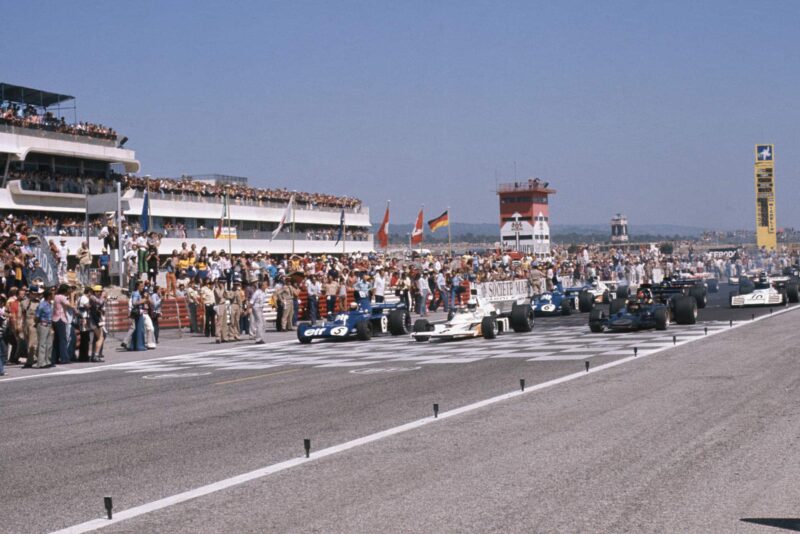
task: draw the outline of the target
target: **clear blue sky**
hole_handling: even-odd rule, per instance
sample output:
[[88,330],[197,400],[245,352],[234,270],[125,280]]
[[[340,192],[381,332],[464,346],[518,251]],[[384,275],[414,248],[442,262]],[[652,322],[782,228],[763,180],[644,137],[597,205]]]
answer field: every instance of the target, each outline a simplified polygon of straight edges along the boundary
[[129,137],[146,173],[156,176],[218,172],[246,176],[255,184],[360,196],[373,210],[373,220],[380,219],[386,199],[392,200],[394,222],[411,222],[421,203],[431,217],[451,204],[456,222],[496,222],[498,206],[494,191],[496,175],[503,182],[517,177],[540,176],[559,190],[552,204],[553,223],[606,223],[614,212],[625,211],[632,223],[670,223],[729,228],[753,228],[753,144],[775,142],[779,226],[799,226],[800,172],[800,1],[762,2],[728,0],[699,2],[410,2],[128,2],[23,2],[6,5],[0,66],[3,81],[76,95],[80,119],[108,124]]

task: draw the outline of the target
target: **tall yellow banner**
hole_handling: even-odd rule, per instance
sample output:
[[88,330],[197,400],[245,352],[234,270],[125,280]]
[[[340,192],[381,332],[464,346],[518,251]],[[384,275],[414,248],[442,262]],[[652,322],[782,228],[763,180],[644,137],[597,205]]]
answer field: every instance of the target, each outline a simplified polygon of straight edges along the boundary
[[775,250],[777,244],[775,202],[774,167],[774,144],[756,145],[755,150],[756,159],[755,164],[756,219],[756,236],[757,246]]

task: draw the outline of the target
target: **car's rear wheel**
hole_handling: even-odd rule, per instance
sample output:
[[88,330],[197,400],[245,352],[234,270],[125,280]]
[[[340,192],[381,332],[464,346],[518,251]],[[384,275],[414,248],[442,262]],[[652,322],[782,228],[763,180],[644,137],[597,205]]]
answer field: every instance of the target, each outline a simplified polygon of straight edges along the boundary
[[391,335],[395,336],[409,334],[411,330],[411,320],[410,315],[407,310],[396,309],[391,311],[388,317],[388,329]]
[[482,336],[486,339],[493,339],[497,337],[498,331],[497,322],[495,317],[491,316],[487,316],[482,319],[481,324],[481,332]]
[[515,333],[523,333],[532,331],[534,324],[534,312],[531,306],[527,304],[521,304],[514,303],[512,309],[510,319],[511,326]]
[[594,303],[594,295],[593,295],[587,291],[581,291],[578,296],[579,309],[581,313],[585,313],[590,312],[592,308]]
[[719,290],[719,281],[716,279],[709,279],[707,282],[708,292],[713,293],[717,293]]
[[697,308],[701,309],[706,307],[707,299],[707,295],[706,288],[702,286],[694,286],[689,289],[689,296],[695,298],[697,304]]
[[667,308],[659,308],[655,310],[654,317],[656,326],[656,330],[666,330],[669,324],[669,314]]
[[741,278],[739,282],[739,294],[743,294],[742,295],[751,293],[754,291],[755,287],[754,283],[750,280],[745,278]]
[[788,284],[786,291],[788,299],[788,302],[792,303],[796,303],[800,302],[800,287],[796,284]]
[[625,302],[626,302],[624,298],[618,298],[611,301],[609,309],[609,315],[613,315],[621,310],[625,307]]
[[367,341],[371,339],[373,334],[373,330],[371,322],[367,320],[362,320],[356,324],[356,335],[357,339],[363,341]]
[[628,285],[625,285],[617,287],[616,294],[616,298],[619,299],[627,299],[630,294],[630,288]]
[[675,298],[674,303],[674,317],[677,324],[687,325],[695,324],[697,319],[697,302],[695,298],[690,296],[680,296]]

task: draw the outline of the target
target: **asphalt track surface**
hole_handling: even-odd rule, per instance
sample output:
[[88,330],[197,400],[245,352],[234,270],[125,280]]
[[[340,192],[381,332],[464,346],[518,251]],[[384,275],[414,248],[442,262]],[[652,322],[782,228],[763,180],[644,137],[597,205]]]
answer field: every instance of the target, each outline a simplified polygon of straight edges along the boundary
[[[304,347],[290,340],[266,346],[233,348],[211,353],[148,360],[21,380],[1,381],[0,512],[2,532],[46,532],[78,525],[103,516],[103,496],[113,496],[116,513],[303,456],[303,438],[311,438],[312,461],[105,526],[106,532],[432,532],[543,532],[566,531],[623,532],[767,532],[798,523],[800,412],[798,397],[798,311],[790,309],[729,310],[724,286],[692,328],[673,325],[664,333],[589,335],[586,314],[539,319],[533,333],[434,345],[393,338],[377,338],[368,343],[317,343]],[[422,419],[423,425],[316,459],[313,453]],[[520,389],[519,380],[525,379],[529,392],[446,418],[448,411]],[[533,392],[532,386],[578,373],[579,377]],[[431,421],[432,404],[437,403],[444,418]]]

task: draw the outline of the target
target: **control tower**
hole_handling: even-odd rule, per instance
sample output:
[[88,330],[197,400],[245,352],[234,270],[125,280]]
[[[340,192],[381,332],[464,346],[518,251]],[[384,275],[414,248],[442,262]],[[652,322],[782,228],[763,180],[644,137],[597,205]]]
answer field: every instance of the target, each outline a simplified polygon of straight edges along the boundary
[[505,249],[511,249],[530,254],[538,258],[544,258],[550,256],[549,195],[557,193],[554,189],[549,189],[549,183],[537,178],[532,178],[525,181],[500,184],[497,190],[500,208],[501,246]]
[[611,243],[624,243],[629,241],[628,230],[628,222],[625,215],[618,213],[611,220]]

